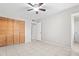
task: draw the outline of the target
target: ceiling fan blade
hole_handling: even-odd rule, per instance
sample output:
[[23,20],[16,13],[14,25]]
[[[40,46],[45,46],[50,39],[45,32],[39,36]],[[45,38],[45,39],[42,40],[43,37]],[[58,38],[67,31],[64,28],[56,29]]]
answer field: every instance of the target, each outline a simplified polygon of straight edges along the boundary
[[38,9],[42,11],[46,11],[46,9]]
[[29,9],[26,11],[30,11],[34,9]]
[[27,4],[33,7],[35,6],[30,3]]
[[38,14],[38,11],[36,11],[36,14]]
[[39,3],[38,7],[39,5],[39,8],[42,4],[43,6],[43,3]]

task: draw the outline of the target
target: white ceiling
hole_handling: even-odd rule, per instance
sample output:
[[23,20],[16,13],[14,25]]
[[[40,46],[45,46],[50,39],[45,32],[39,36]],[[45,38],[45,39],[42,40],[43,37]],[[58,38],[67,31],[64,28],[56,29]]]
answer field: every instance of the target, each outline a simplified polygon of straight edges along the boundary
[[[56,13],[60,12],[66,9],[79,5],[78,3],[46,3],[40,7],[46,9],[46,12],[40,11],[39,10],[39,14],[35,14],[35,12],[33,11],[29,12],[28,10],[27,13],[34,19],[40,19],[46,16],[47,18],[47,16],[52,14],[52,15]],[[26,5],[27,9],[29,9],[28,6],[29,8],[28,4],[27,7]]]
[[[71,8],[71,7],[74,7],[74,6],[79,5],[78,3],[46,3],[40,7],[46,9],[46,12],[43,12],[43,11],[39,11],[39,14],[35,14],[35,12],[34,11],[26,11],[32,7],[29,7],[27,3],[25,4],[25,3],[9,3],[9,4],[7,3],[2,4],[0,3],[0,12],[3,12],[2,15],[3,13],[10,13],[10,14],[15,14],[17,16],[19,15],[17,13],[20,13],[20,16],[27,16],[27,17],[30,17],[31,19],[40,19],[46,16],[47,17],[48,15],[54,14],[59,12],[65,10],[65,9]],[[8,11],[6,11],[7,9]],[[5,10],[3,11],[3,10]],[[6,12],[5,11],[6,11]]]

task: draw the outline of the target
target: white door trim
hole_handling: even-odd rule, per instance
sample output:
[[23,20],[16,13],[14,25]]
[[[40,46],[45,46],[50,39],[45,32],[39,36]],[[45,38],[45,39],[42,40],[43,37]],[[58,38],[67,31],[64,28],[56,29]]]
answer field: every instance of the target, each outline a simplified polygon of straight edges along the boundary
[[74,19],[75,21],[74,17],[78,15],[79,15],[79,12],[75,13],[71,15],[71,49],[73,47],[74,41]]

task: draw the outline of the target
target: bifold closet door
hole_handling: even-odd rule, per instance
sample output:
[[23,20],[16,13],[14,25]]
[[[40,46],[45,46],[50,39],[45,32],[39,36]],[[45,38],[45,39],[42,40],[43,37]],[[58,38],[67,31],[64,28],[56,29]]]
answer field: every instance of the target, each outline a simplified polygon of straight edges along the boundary
[[14,37],[13,30],[13,20],[9,19],[11,20],[7,20],[8,25],[7,26],[7,41],[6,39],[7,43],[6,41],[7,45],[12,45],[13,43],[13,38],[14,40],[13,35]]
[[16,44],[20,44],[25,42],[25,22],[23,21],[15,20],[3,17],[0,17],[0,46],[11,45]]
[[7,31],[6,32],[7,28],[7,19],[3,18],[5,19],[1,18],[0,19],[0,46],[5,46],[6,44]]
[[14,44],[19,44],[19,22],[14,20],[13,24],[14,23],[13,29],[14,27],[13,33],[14,31]]
[[23,43],[25,42],[25,22],[23,21],[19,21],[19,37],[20,41],[18,42]]

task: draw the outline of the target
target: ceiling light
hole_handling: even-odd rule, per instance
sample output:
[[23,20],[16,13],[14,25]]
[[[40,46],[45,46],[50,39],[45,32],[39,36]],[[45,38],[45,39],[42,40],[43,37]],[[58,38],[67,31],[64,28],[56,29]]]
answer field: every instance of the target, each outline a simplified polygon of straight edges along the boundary
[[39,11],[39,8],[37,7],[33,9],[35,10],[33,11]]

